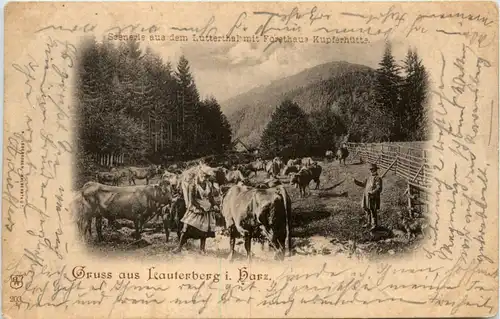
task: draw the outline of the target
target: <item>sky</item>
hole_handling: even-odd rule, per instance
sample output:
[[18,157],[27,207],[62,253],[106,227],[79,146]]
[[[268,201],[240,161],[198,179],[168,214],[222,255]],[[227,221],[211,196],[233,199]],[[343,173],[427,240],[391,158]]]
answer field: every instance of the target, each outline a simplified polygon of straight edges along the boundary
[[[376,68],[382,56],[384,43],[381,41],[369,44],[274,44],[265,50],[268,44],[240,42],[233,44],[210,44],[167,42],[157,44],[147,43],[150,47],[166,61],[170,61],[175,66],[180,56],[184,55],[190,63],[195,82],[202,98],[213,96],[218,100],[222,101],[262,85],[266,85],[274,81],[300,72],[306,69],[325,63],[335,61],[345,61],[365,65]],[[403,59],[409,46],[393,41],[393,53],[398,61]]]

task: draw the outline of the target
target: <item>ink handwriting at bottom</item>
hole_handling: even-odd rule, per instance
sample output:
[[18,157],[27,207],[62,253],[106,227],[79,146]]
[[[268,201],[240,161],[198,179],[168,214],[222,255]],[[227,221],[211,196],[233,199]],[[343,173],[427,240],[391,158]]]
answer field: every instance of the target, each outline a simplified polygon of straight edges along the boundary
[[[65,266],[52,271],[45,263],[43,259],[31,256],[37,260],[26,273],[17,273],[23,276],[24,286],[16,291],[22,301],[13,307],[33,310],[37,308],[48,307],[71,311],[76,307],[98,306],[109,309],[109,316],[116,316],[124,311],[158,305],[167,302],[172,306],[187,311],[195,311],[199,316],[209,309],[214,309],[222,305],[253,305],[257,307],[266,308],[278,315],[294,315],[294,311],[302,305],[314,305],[318,307],[327,307],[349,305],[391,304],[436,305],[443,307],[453,315],[464,313],[473,309],[482,309],[488,313],[494,310],[492,294],[498,277],[498,269],[484,268],[485,263],[475,260],[468,262],[462,258],[450,267],[402,268],[386,263],[381,263],[363,267],[332,270],[325,265],[312,271],[298,273],[290,269],[270,281],[249,281],[237,284],[227,283],[222,284],[209,281],[182,284],[171,287],[142,285],[136,284],[129,280],[85,280],[72,278]],[[465,296],[457,299],[453,291],[466,291]]]
[[206,292],[204,293],[202,288],[204,288],[206,284],[206,281],[202,281],[201,283],[196,285],[190,284],[183,284],[179,286],[179,291],[187,291],[193,294],[188,298],[190,299],[185,299],[177,298],[171,301],[171,303],[180,305],[185,304],[189,304],[196,305],[201,304],[201,308],[198,309],[198,314],[201,314],[207,307],[212,298],[212,292]]
[[[126,305],[126,307],[130,307],[132,305],[140,305],[143,307],[153,303],[155,305],[164,303],[167,300],[161,296],[157,296],[157,294],[168,290],[170,289],[168,287],[164,288],[161,286],[137,285],[133,284],[129,281],[121,280],[117,280],[113,286],[109,285],[110,289],[105,291],[103,298],[114,298],[108,316],[110,318],[117,305]],[[101,283],[101,287],[107,288],[106,281],[103,280],[104,284]],[[98,288],[93,290],[99,290]]]
[[[482,299],[480,292],[491,291],[492,286],[487,283],[498,276],[498,270],[488,274],[480,270],[483,264],[477,261],[468,263],[462,258],[450,270],[442,267],[417,269],[407,268],[397,268],[389,264],[381,265],[377,268],[371,267],[355,269],[348,269],[340,273],[332,272],[324,266],[320,272],[297,275],[284,275],[273,281],[261,300],[257,300],[259,306],[271,308],[284,311],[284,315],[289,315],[298,304],[310,304],[330,306],[338,306],[350,304],[377,304],[398,302],[419,305],[434,303],[440,300],[443,305],[448,307],[451,313],[456,313],[460,307],[469,307],[484,308],[491,312],[491,304]],[[460,304],[442,294],[452,290],[460,290],[466,288],[479,292]],[[324,283],[320,285],[312,284],[304,279],[312,277],[316,278],[315,282]],[[402,298],[402,291],[416,291],[410,298],[406,293]],[[395,296],[390,295],[393,291]],[[480,282],[479,286],[475,286]]]
[[257,290],[255,281],[251,281],[251,282],[236,284],[237,285],[227,284],[225,286],[224,292],[220,295],[219,302],[223,304],[235,302],[236,303],[244,303],[248,304],[255,299],[252,295],[252,290]]

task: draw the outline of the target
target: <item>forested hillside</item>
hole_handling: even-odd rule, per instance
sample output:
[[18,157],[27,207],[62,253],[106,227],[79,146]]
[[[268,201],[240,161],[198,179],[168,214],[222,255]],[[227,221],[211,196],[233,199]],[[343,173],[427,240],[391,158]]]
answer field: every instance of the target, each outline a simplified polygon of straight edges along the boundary
[[373,90],[374,70],[368,67],[344,62],[332,62],[308,69],[296,75],[277,81],[266,87],[255,89],[221,103],[223,110],[227,115],[233,130],[233,135],[253,146],[258,145],[263,131],[270,119],[273,112],[282,100],[288,99],[299,104],[306,113],[323,110],[326,108],[339,111],[344,110],[349,106],[356,107],[361,103],[367,103]]
[[263,134],[278,106],[296,105],[305,113],[312,130],[307,138],[312,138],[306,145],[320,153],[326,148],[335,148],[339,141],[366,142],[407,141],[424,140],[428,139],[428,114],[427,110],[428,78],[426,71],[416,52],[410,49],[402,63],[398,64],[392,54],[389,42],[377,70],[365,66],[341,62],[332,62],[308,69],[296,75],[277,81],[266,87],[261,87],[235,97],[222,103],[222,108],[227,115],[234,135],[251,146],[259,146],[264,138]]
[[122,42],[118,45],[108,42],[101,43],[93,39],[84,41],[80,50],[76,86],[75,113],[76,121],[76,143],[78,151],[75,157],[77,169],[83,174],[92,171],[91,166],[96,164],[98,155],[112,154],[113,158],[125,158],[126,163],[134,165],[149,163],[160,163],[170,156],[183,157],[187,158],[223,152],[231,144],[231,129],[215,98],[201,100],[188,61],[182,56],[176,66],[163,60],[149,49],[142,51],[139,47],[139,43],[134,41]]

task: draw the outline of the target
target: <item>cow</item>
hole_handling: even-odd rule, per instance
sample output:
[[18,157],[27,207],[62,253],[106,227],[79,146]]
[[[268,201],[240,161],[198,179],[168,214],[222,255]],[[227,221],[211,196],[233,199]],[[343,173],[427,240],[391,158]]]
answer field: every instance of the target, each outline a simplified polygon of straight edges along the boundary
[[297,173],[291,173],[290,184],[296,186],[294,187],[299,188],[299,193],[300,197],[305,197],[306,193],[306,187],[308,187],[312,179],[316,185],[316,189],[318,189],[320,184],[320,177],[322,170],[322,166],[316,164],[309,167],[304,167]]
[[304,157],[306,158],[302,158],[301,162],[302,166],[307,167],[311,166],[314,162],[312,158],[310,157]]
[[102,242],[102,216],[109,220],[114,220],[118,218],[128,219],[134,222],[136,239],[141,238],[140,231],[147,219],[156,215],[161,204],[166,205],[170,204],[172,197],[171,192],[161,184],[153,185],[129,186],[122,187],[110,186],[94,182],[87,182],[80,191],[82,196],[89,205],[90,209],[87,216],[89,218],[96,217],[96,227],[98,235],[98,240]]
[[279,157],[275,157],[273,160],[273,162],[277,163],[279,165],[280,171],[283,168],[284,164],[281,158]]
[[252,167],[251,168],[251,163],[247,163],[249,164],[239,164],[235,166],[234,166],[233,170],[239,170],[245,178],[249,177],[254,171]]
[[180,174],[176,174],[168,171],[165,171],[161,178],[161,182],[164,185],[169,187],[171,192],[175,195],[178,195],[182,193],[180,182]]
[[276,251],[275,259],[283,260],[288,237],[288,252],[290,257],[292,249],[291,234],[291,200],[285,189],[282,185],[273,188],[263,189],[257,189],[252,187],[236,185],[230,188],[224,197],[221,211],[230,233],[230,252],[228,258],[231,262],[234,255],[235,242],[237,237],[243,236],[245,241],[245,247],[249,261],[251,260],[251,239],[261,231],[270,244]]
[[168,166],[167,171],[172,172],[180,173],[184,167],[182,164],[172,164]]
[[301,159],[290,159],[289,161],[288,159],[287,166],[293,166],[300,165],[301,163]]
[[272,160],[274,161],[269,161],[266,165],[266,171],[269,177],[270,176],[275,177],[279,176],[280,171],[282,167],[282,162],[279,160]]
[[178,174],[181,174],[183,172],[183,168],[180,167],[180,165],[174,164],[173,165],[169,165],[167,169],[164,171],[166,172]]
[[138,179],[145,179],[146,181],[146,185],[150,184],[149,183],[149,180],[153,178],[156,175],[160,173],[161,167],[156,165],[152,165],[148,167],[137,168],[139,167],[130,167],[128,168],[129,172],[129,185],[136,185],[135,180]]
[[342,147],[338,149],[337,154],[337,158],[339,161],[339,165],[343,162],[345,166],[345,159],[349,156],[349,152],[346,146],[344,144]]
[[271,178],[263,182],[255,184],[254,186],[255,188],[264,189],[275,187],[282,184],[281,181],[275,178]]
[[111,185],[118,186],[119,182],[124,178],[127,177],[127,172],[123,171],[120,171],[115,169],[110,172],[100,172],[96,173],[96,181],[103,184],[107,184]]
[[177,178],[182,172],[178,173],[179,172],[174,172],[167,170],[165,170],[162,175],[161,178],[161,180],[169,180],[173,178]]
[[292,166],[287,165],[283,168],[282,173],[282,175],[285,176],[287,176],[292,173],[297,173],[299,171],[300,167],[296,165],[290,165]]
[[77,191],[78,192],[74,192],[72,201],[71,201],[69,206],[72,219],[76,221],[77,228],[81,236],[84,237],[89,233],[89,236],[91,236],[91,224],[93,215],[92,213],[90,204],[85,200],[81,193]]
[[240,170],[225,170],[225,179],[224,183],[237,184],[240,182],[244,183],[244,184],[248,183],[248,182],[247,178],[244,177]]
[[162,208],[163,212],[163,223],[166,236],[166,241],[168,244],[170,231],[172,229],[176,231],[178,239],[180,242],[181,233],[183,226],[181,220],[184,216],[186,212],[186,205],[183,196],[178,196],[173,198],[170,207],[166,205]]
[[330,160],[334,158],[335,155],[333,151],[331,150],[327,150],[325,154],[326,159],[330,161]]
[[[258,171],[264,171],[266,167],[265,163],[260,159],[257,159],[257,160],[246,165],[246,170],[253,172],[256,176]],[[248,177],[250,175],[249,173]]]
[[[91,207],[89,203],[85,200],[80,191],[73,191],[72,201],[70,203],[70,212],[72,216],[76,221],[77,228],[81,237],[84,239],[87,238],[87,233],[90,239],[92,232],[91,228],[92,224],[92,220],[96,217],[98,217],[98,213],[94,212]],[[114,218],[110,218],[108,221],[108,225],[114,224]],[[96,221],[95,225],[97,234],[98,232],[98,225]]]
[[226,161],[222,162],[220,166],[222,166],[222,167],[227,169],[231,169],[232,167],[233,166],[231,161]]

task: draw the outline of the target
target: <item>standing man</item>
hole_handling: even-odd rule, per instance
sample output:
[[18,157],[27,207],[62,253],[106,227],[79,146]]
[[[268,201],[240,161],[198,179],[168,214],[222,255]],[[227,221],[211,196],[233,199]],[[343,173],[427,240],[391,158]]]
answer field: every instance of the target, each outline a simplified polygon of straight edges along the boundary
[[364,181],[360,181],[353,179],[355,184],[361,187],[365,187],[361,203],[363,210],[364,210],[368,220],[366,224],[362,226],[365,227],[371,226],[370,230],[374,230],[378,225],[378,211],[380,208],[380,195],[382,191],[382,178],[378,174],[378,168],[376,164],[371,164],[370,169],[371,175]]

